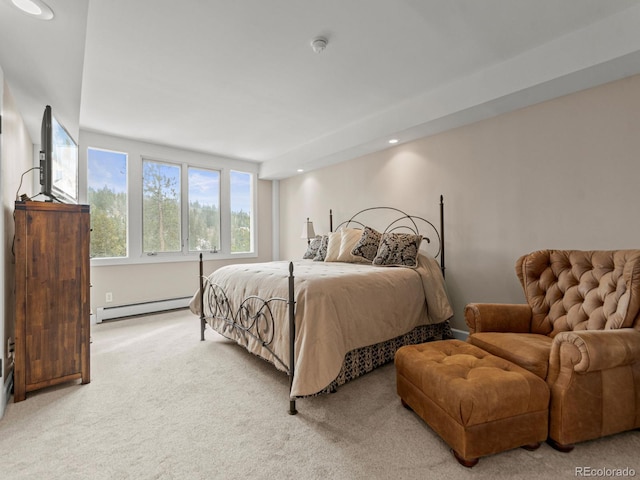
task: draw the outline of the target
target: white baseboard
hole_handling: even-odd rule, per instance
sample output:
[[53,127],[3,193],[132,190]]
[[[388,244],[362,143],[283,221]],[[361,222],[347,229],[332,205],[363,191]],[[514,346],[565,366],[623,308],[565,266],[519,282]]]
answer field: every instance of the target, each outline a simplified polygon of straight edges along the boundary
[[455,338],[464,341],[466,341],[469,334],[468,331],[465,331],[457,329],[451,328],[452,332]]
[[101,323],[102,321],[107,320],[132,316],[184,308],[188,307],[191,297],[183,297],[174,299],[146,302],[135,304],[125,305],[110,307],[98,307],[94,322],[92,318],[92,323]]

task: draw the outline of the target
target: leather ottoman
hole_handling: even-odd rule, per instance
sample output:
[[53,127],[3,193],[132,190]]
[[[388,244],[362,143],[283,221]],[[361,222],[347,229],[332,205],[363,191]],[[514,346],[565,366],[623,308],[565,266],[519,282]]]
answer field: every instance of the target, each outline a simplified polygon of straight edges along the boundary
[[444,340],[415,345],[404,346],[397,351],[395,361],[398,393],[404,406],[413,410],[450,446],[456,458],[463,466],[472,467],[480,457],[519,447],[535,449],[547,438],[548,430],[549,391],[545,381],[534,374],[502,358],[492,355],[473,345],[457,340]]

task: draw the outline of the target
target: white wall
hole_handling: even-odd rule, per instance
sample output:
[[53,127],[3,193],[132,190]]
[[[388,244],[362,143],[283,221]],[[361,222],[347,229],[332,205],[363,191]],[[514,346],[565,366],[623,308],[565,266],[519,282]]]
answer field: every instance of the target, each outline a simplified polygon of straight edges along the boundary
[[470,302],[522,302],[524,298],[514,270],[515,261],[522,254],[542,248],[606,249],[640,248],[640,225],[635,216],[639,205],[640,151],[640,76],[634,76],[499,116],[330,167],[280,181],[281,258],[299,258],[306,245],[299,240],[299,224],[309,216],[320,233],[328,230],[327,211],[332,208],[338,221],[363,208],[384,205],[392,206],[436,220],[438,197],[442,193],[445,199],[446,279],[455,314],[453,327],[466,330],[463,318],[464,306]]
[[[20,182],[21,175],[33,166],[33,145],[23,120],[16,106],[8,86],[2,79],[2,72],[0,68],[0,111],[2,115],[2,129],[0,155],[0,197],[2,201],[2,214],[0,218],[3,246],[0,250],[0,261],[4,267],[4,271],[0,281],[0,310],[3,315],[3,320],[0,324],[0,354],[3,361],[2,383],[3,387],[0,399],[0,416],[7,399],[5,388],[11,370],[6,348],[8,338],[15,338],[15,298],[14,293],[15,263],[12,251],[13,236],[15,231],[13,219],[14,205]],[[33,196],[31,177],[38,177],[37,172],[29,172],[24,175],[25,180],[19,193],[25,193],[29,196]]]
[[[6,348],[7,329],[6,325],[8,321],[10,311],[7,308],[7,291],[5,286],[7,273],[6,267],[4,273],[0,278],[0,311],[3,317],[0,323],[0,341],[3,343],[0,346],[0,359],[2,359],[3,365],[0,371],[0,387],[2,391],[0,393],[0,418],[3,416],[7,399],[7,393],[5,385],[7,381],[7,368],[9,361],[8,352],[5,352]],[[3,104],[4,106],[4,73],[0,67],[0,115],[4,114]],[[6,266],[6,241],[3,237],[3,248],[0,249],[0,263]],[[4,164],[4,152],[2,151],[3,137],[4,136],[0,135],[0,173]],[[5,217],[3,214],[0,218],[0,231],[6,232]],[[3,208],[4,206],[4,195],[6,188],[0,179],[0,198],[3,198]]]

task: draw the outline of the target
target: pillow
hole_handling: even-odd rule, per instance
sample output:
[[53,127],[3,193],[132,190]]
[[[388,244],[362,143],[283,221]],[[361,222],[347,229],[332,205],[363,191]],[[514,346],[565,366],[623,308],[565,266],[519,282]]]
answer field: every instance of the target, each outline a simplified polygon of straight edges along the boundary
[[351,251],[352,255],[364,258],[370,262],[372,262],[376,256],[382,234],[379,232],[369,227],[365,226],[359,240]]
[[315,261],[324,261],[327,252],[328,240],[328,236],[324,234],[321,238],[320,244],[317,252],[314,258],[312,259]]
[[373,261],[373,265],[388,266],[402,266],[414,268],[418,267],[417,259],[418,251],[422,240],[422,236],[413,234],[393,233],[384,233],[382,235],[377,254]]
[[341,237],[341,231],[336,232],[328,233],[328,242],[326,254],[324,261],[327,262],[335,262],[337,261],[340,249]]
[[312,259],[316,256],[321,244],[322,236],[316,235],[310,242],[307,249],[302,258],[305,259]]
[[360,229],[351,228],[342,230],[340,248],[337,261],[351,263],[371,263],[371,260],[368,260],[360,256],[353,255],[352,252],[362,235],[362,230]]

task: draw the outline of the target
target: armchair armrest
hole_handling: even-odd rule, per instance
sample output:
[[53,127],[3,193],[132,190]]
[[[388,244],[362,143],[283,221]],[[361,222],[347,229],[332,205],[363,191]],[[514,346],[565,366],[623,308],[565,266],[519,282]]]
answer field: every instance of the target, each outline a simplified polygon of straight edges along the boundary
[[483,303],[470,303],[465,308],[465,320],[469,329],[469,334],[480,332],[505,332],[526,333],[530,332],[530,324],[532,316],[532,312],[529,304],[505,304]]
[[550,355],[548,381],[553,383],[562,369],[569,369],[577,373],[585,373],[605,370],[632,364],[640,359],[640,332],[632,328],[621,329],[582,331],[569,331],[559,333],[554,339]]

